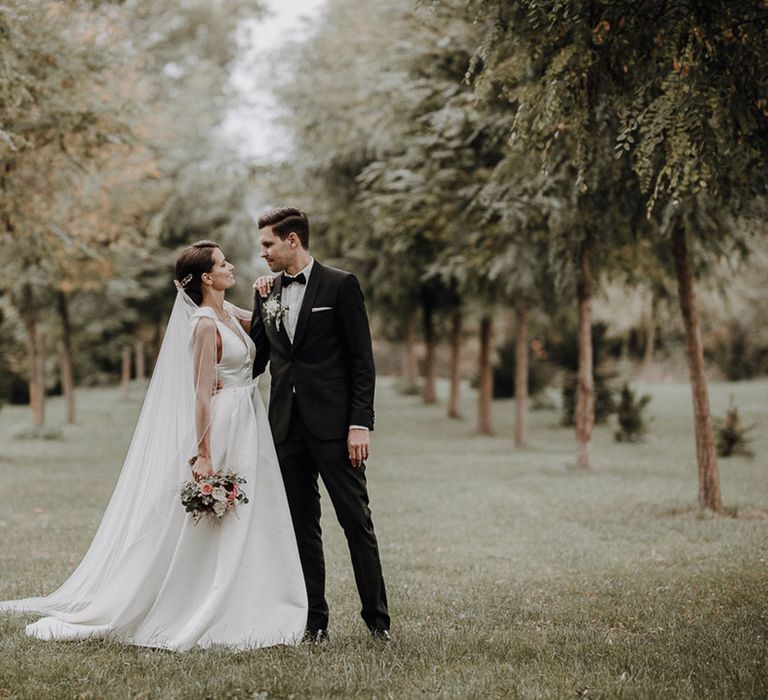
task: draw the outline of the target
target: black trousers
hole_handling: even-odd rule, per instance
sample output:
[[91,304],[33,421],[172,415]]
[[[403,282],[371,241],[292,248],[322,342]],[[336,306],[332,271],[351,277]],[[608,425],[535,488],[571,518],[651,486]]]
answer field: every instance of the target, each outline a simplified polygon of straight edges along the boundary
[[294,528],[308,596],[308,629],[327,628],[329,612],[325,596],[325,566],[320,523],[320,496],[317,474],[321,476],[347,540],[357,587],[362,605],[361,617],[369,627],[389,629],[390,625],[385,588],[376,537],[370,511],[364,465],[354,469],[349,461],[346,440],[318,440],[309,434],[302,419],[297,403],[294,398],[289,430],[284,442],[276,446]]

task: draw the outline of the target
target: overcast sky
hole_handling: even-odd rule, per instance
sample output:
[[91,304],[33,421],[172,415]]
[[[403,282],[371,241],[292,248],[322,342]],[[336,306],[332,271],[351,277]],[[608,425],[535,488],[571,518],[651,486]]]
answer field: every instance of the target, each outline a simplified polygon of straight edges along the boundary
[[226,138],[236,144],[241,155],[250,159],[261,161],[280,159],[287,147],[287,137],[279,125],[279,116],[273,96],[269,88],[270,77],[274,75],[274,68],[281,41],[288,35],[294,41],[310,32],[312,19],[318,14],[325,0],[264,0],[269,12],[260,22],[249,23],[243,27],[239,37],[242,53],[242,57],[233,71],[232,81],[242,98],[240,107],[232,112],[224,122],[223,129]]

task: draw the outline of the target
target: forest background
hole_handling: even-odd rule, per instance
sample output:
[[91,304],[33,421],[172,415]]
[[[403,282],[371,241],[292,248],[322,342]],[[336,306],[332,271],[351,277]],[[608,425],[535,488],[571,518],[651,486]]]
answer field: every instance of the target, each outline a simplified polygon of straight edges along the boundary
[[[265,208],[290,202],[309,212],[315,256],[359,275],[371,319],[377,368],[377,424],[367,471],[393,618],[394,643],[376,646],[360,623],[346,544],[327,507],[323,517],[332,643],[242,653],[195,650],[178,656],[104,641],[46,645],[23,634],[33,616],[0,615],[0,698],[516,697],[761,698],[768,696],[768,536],[768,237],[765,232],[768,153],[768,8],[763,0],[733,3],[669,0],[284,0],[270,4],[244,0],[3,0],[0,12],[0,600],[50,592],[65,579],[89,545],[126,453],[174,297],[173,261],[185,244],[204,238],[217,240],[237,268],[232,301],[249,307],[252,280],[262,273],[255,219]],[[309,20],[285,9],[312,5]]]
[[[401,390],[434,404],[438,376],[450,381],[446,417],[475,414],[478,433],[494,434],[493,397],[515,396],[515,419],[508,431],[518,448],[528,441],[528,412],[536,408],[558,410],[563,424],[575,426],[574,465],[589,469],[594,422],[617,421],[617,439],[638,440],[647,429],[643,398],[631,390],[632,381],[691,380],[700,507],[722,513],[715,428],[707,391],[707,379],[742,380],[768,374],[768,247],[765,224],[768,141],[768,18],[764,3],[568,2],[329,0],[303,30],[289,31],[271,56],[269,85],[289,147],[277,158],[249,158],[223,127],[246,95],[231,79],[264,8],[248,0],[129,2],[7,2],[0,11],[0,157],[0,205],[3,277],[0,281],[0,402],[31,404],[31,437],[55,437],[60,427],[46,425],[46,396],[65,394],[67,423],[77,421],[76,388],[148,379],[173,297],[170,276],[178,249],[201,237],[217,240],[237,266],[239,283],[232,300],[248,307],[252,278],[261,273],[254,217],[267,206],[291,202],[309,212],[316,256],[360,275],[371,313],[379,374],[399,376]],[[467,383],[478,391],[470,406]]]

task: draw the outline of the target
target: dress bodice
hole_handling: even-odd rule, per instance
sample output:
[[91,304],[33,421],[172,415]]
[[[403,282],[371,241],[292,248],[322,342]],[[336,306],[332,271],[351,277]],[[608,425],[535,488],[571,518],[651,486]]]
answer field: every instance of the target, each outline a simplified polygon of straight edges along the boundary
[[232,327],[218,319],[215,312],[209,307],[200,307],[194,314],[192,322],[195,326],[201,317],[211,318],[215,322],[221,342],[221,356],[216,365],[216,371],[218,386],[222,389],[249,385],[252,381],[252,370],[256,351],[254,343],[245,332],[232,311],[232,306],[226,301],[224,307],[232,320]]

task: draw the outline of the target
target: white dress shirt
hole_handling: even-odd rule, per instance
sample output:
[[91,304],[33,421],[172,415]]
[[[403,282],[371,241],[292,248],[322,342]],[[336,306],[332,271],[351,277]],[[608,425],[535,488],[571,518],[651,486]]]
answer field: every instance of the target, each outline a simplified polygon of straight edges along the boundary
[[282,295],[281,305],[287,309],[285,315],[285,329],[292,344],[293,342],[299,315],[310,274],[314,263],[314,259],[310,257],[310,262],[297,275],[303,273],[306,279],[306,284],[293,283],[282,289]]

